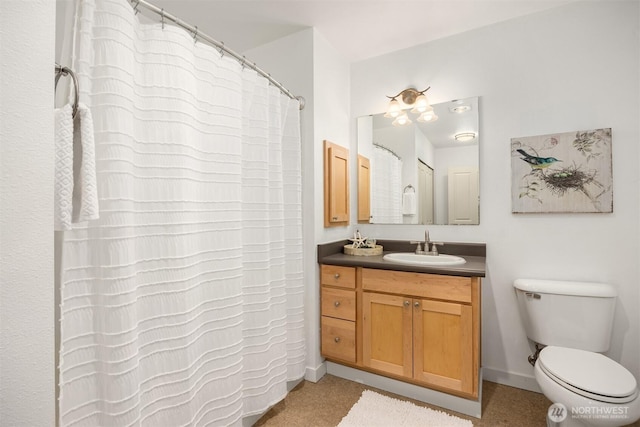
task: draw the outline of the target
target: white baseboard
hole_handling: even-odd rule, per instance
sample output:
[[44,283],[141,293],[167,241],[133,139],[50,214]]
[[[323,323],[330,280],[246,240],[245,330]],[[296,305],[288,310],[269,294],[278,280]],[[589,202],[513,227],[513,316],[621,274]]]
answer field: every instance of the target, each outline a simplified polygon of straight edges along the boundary
[[377,388],[413,399],[478,418],[481,418],[482,404],[482,372],[480,376],[479,398],[477,401],[462,398],[415,385],[367,372],[345,366],[330,362],[326,362],[326,373]]
[[513,387],[531,391],[541,393],[542,392],[535,379],[535,377],[503,371],[486,367],[482,367],[483,375],[485,380]]
[[327,372],[326,362],[322,362],[321,364],[314,368],[310,367],[306,367],[304,379],[311,382],[315,383],[321,379]]

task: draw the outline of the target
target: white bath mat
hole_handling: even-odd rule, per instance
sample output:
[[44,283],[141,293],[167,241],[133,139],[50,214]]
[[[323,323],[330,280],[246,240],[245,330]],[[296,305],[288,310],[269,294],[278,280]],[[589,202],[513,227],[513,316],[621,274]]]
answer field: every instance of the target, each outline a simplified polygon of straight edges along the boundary
[[388,397],[366,389],[358,401],[341,421],[337,427],[372,427],[376,426],[385,427],[458,427],[473,427],[472,421],[462,419],[443,412],[421,407],[409,402]]

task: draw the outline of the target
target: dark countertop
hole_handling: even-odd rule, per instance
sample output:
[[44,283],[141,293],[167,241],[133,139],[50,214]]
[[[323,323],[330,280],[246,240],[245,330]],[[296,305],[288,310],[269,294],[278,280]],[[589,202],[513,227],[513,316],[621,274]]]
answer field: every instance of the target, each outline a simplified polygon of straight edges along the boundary
[[345,266],[356,266],[377,269],[414,272],[450,275],[468,277],[485,277],[486,245],[475,243],[470,244],[460,243],[446,243],[438,249],[440,253],[460,256],[466,259],[466,264],[453,266],[423,266],[407,265],[383,260],[384,254],[395,252],[414,252],[415,246],[406,241],[380,240],[376,244],[383,245],[383,255],[367,256],[359,256],[347,255],[343,253],[343,246],[350,243],[346,240],[341,241],[318,245],[318,263],[323,264]]

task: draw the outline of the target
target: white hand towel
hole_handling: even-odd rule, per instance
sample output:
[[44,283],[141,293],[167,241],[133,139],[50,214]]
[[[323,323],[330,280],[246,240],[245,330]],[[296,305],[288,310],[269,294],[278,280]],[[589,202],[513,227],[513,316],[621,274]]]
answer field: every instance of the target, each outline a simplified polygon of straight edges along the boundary
[[73,170],[74,179],[73,192],[73,200],[72,223],[82,222],[99,218],[99,210],[97,189],[94,134],[93,121],[90,111],[87,106],[81,103],[78,106],[77,114],[74,121],[74,141]]
[[403,215],[416,215],[416,194],[413,192],[404,192],[403,195]]
[[55,184],[54,201],[54,230],[67,230],[71,228],[72,216],[73,172],[73,129],[72,104],[68,104],[63,107],[55,110],[54,115],[55,121],[54,125],[55,135],[55,176],[54,180]]

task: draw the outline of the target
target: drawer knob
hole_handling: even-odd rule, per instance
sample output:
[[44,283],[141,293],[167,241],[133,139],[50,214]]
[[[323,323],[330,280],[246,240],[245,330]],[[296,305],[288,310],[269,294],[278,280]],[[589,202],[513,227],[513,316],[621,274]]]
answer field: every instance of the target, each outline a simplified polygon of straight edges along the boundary
[[334,340],[337,344],[338,343],[340,342],[340,337],[335,337]]
[[410,305],[410,302],[407,300],[404,301],[404,306],[407,307],[411,306]]
[[418,308],[419,306],[420,308],[420,303],[416,301],[414,304],[414,307]]
[[333,221],[337,221],[338,219],[338,217],[333,217],[332,219]]
[[334,279],[338,279],[340,276],[340,274],[339,273],[335,273],[334,277],[336,278]]
[[335,307],[339,307],[340,305],[340,301],[335,301],[334,304]]

